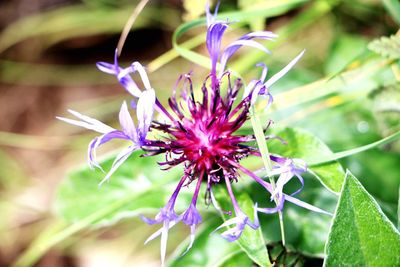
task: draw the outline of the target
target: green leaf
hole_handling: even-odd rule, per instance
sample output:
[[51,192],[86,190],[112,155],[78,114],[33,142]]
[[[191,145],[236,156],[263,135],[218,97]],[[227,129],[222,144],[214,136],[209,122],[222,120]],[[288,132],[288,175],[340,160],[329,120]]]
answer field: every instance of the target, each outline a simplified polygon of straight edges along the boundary
[[[135,216],[150,209],[158,209],[165,204],[172,191],[168,187],[168,182],[176,178],[180,170],[162,171],[156,166],[156,158],[147,158],[139,157],[140,152],[135,152],[114,174],[109,181],[101,187],[97,186],[105,174],[99,171],[93,171],[86,167],[71,173],[59,186],[56,198],[56,211],[63,220],[71,225],[63,224],[64,228],[50,235],[40,236],[18,259],[14,266],[31,266],[49,249],[82,230],[112,224],[124,218]],[[113,157],[101,163],[104,169],[108,170],[113,162]],[[186,197],[182,192],[180,197]]]
[[[268,252],[263,236],[261,229],[261,227],[256,230],[251,229],[250,227],[246,226],[240,238],[236,241],[244,252],[256,263],[261,266],[271,266],[269,259]],[[248,194],[242,189],[240,192],[235,193],[236,198],[242,211],[248,216],[251,221],[254,221],[254,208],[253,210],[254,204],[252,200]],[[215,196],[219,204],[223,210],[232,210],[231,203],[229,196],[226,190],[223,186],[214,186],[214,190]],[[230,217],[225,214],[222,214],[224,220],[228,220]]]
[[400,186],[398,192],[399,192],[398,207],[397,214],[398,218],[397,225],[398,229],[400,229]]
[[369,43],[368,48],[374,52],[381,55],[381,56],[388,57],[394,59],[399,59],[400,57],[400,36],[393,35],[389,37],[384,36]]
[[[324,247],[327,239],[332,217],[327,215],[314,212],[295,205],[286,201],[283,210],[283,217],[285,229],[286,247],[287,251],[295,251],[300,254],[310,256],[323,258],[324,254]],[[337,200],[337,195],[325,189],[317,179],[310,179],[308,176],[304,176],[305,180],[305,185],[302,191],[295,197],[301,200],[329,212],[333,212],[336,206]],[[279,218],[277,214],[259,214],[260,220],[263,229],[264,237],[268,244],[275,244],[281,241],[281,236],[279,230]],[[265,189],[258,185],[253,183],[248,191],[252,193],[253,201],[258,203],[260,207],[271,207],[273,204],[265,193]],[[298,181],[290,181],[285,187],[285,192],[289,193],[297,190],[299,187]],[[268,250],[272,258],[273,251]]]
[[310,164],[313,165],[318,165],[328,162],[343,158],[363,152],[373,148],[388,144],[400,138],[400,131],[398,131],[398,132],[372,143],[362,146],[347,150],[339,152],[333,153],[333,154],[329,156],[325,156],[321,157],[318,159],[315,157],[311,159],[310,160]]
[[364,53],[366,49],[367,41],[363,38],[357,35],[339,35],[336,39],[332,45],[330,50],[329,55],[324,65],[325,71],[326,74],[330,75],[338,73],[338,70],[344,70],[348,67],[353,63],[360,62],[356,60]]
[[[274,131],[274,134],[285,140],[288,145],[283,145],[278,141],[274,140],[270,142],[269,146],[272,154],[277,154],[293,158],[299,158],[307,162],[318,157],[330,156],[334,153],[319,139],[310,132],[296,128],[284,128]],[[345,175],[344,170],[338,162],[333,161],[316,166],[310,166],[309,171],[315,175],[321,182],[325,186],[329,189],[335,192],[339,192]]]
[[327,257],[323,266],[400,266],[400,234],[384,214],[379,206],[369,193],[365,190],[357,179],[349,172],[348,172],[344,183],[327,243],[326,244],[326,251]]
[[[100,171],[93,171],[86,167],[80,170],[72,172],[62,183],[59,188],[56,199],[56,211],[65,221],[73,223],[81,220],[92,214],[109,206],[113,203],[121,203],[117,207],[100,218],[90,223],[90,225],[100,225],[111,224],[123,218],[135,216],[140,213],[149,209],[157,209],[161,207],[165,204],[173,189],[166,188],[169,181],[174,180],[179,174],[180,169],[165,171],[160,171],[154,158],[139,157],[140,153],[134,153],[115,173],[108,182],[100,187],[98,185],[105,174]],[[105,170],[109,169],[114,159],[109,159],[102,164]]]
[[397,0],[383,0],[384,7],[386,8],[394,20],[400,25],[400,2]]
[[219,263],[214,266],[219,267],[234,267],[251,266],[254,264],[253,263],[246,254],[241,251],[242,250],[238,250],[236,251],[231,253],[225,256]]
[[200,227],[196,231],[196,238],[192,248],[182,258],[181,256],[187,248],[189,242],[183,242],[170,257],[169,267],[178,267],[182,266],[193,267],[212,267],[217,266],[221,259],[228,254],[230,254],[234,251],[241,251],[236,244],[228,242],[216,233],[212,234],[212,231],[222,222],[218,215],[214,213],[209,213],[211,218],[203,222]]

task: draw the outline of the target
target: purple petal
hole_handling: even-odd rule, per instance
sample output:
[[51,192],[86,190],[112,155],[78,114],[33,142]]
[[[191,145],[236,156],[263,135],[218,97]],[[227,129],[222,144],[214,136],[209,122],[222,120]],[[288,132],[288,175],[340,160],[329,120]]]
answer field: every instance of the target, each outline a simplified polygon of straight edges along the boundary
[[139,133],[139,140],[144,140],[146,136],[152,120],[154,111],[155,97],[155,91],[152,89],[144,91],[143,91],[138,101],[137,108],[138,127]]
[[242,222],[246,219],[246,217],[242,218],[238,217],[234,217],[226,221],[214,230],[213,233],[224,227],[227,227],[233,224],[236,224],[236,226],[227,230],[221,234],[222,237],[230,242],[237,240],[240,236],[244,228],[246,222]]
[[143,83],[144,87],[148,90],[152,89],[152,88],[149,81],[147,74],[143,66],[138,62],[135,62],[131,64],[131,67],[134,71],[135,72],[137,71],[139,74]]
[[104,178],[99,184],[100,187],[104,182],[108,181],[111,176],[124,162],[138,147],[136,146],[131,146],[125,149],[126,150],[121,151],[114,161],[114,162],[110,170]]
[[183,215],[182,220],[186,225],[196,225],[202,222],[202,218],[196,207],[192,202],[190,206]]
[[265,79],[268,72],[268,68],[265,63],[258,63],[257,62],[256,67],[262,67],[262,72],[261,76],[259,80],[262,82],[264,82]]
[[319,208],[307,203],[300,200],[291,196],[285,194],[285,199],[290,202],[296,205],[312,211],[325,214],[332,216],[332,213],[325,211]]
[[259,39],[268,40],[273,40],[278,37],[278,35],[272,32],[268,31],[256,31],[248,33],[244,35],[239,39],[245,39],[243,40],[257,38]]
[[243,99],[247,97],[253,92],[256,85],[260,83],[260,81],[258,80],[254,80],[250,81],[248,85],[245,88],[243,95]]
[[215,22],[219,7],[220,3],[219,0],[217,3],[214,12],[214,14],[211,14],[210,9],[209,1],[207,1],[205,9],[206,13],[207,21],[207,25],[208,27],[213,23]]
[[293,175],[290,171],[286,171],[282,173],[281,174],[278,179],[276,183],[276,186],[274,191],[271,195],[271,200],[275,198],[276,195],[282,195],[283,193],[283,188],[286,183],[290,181],[293,176]]
[[252,40],[244,40],[240,39],[232,43],[227,47],[225,49],[221,57],[221,62],[220,75],[224,72],[226,64],[228,60],[240,47],[245,46],[249,46],[260,50],[265,52],[266,53],[270,53],[270,51],[264,47],[264,46],[257,42]]
[[272,214],[281,211],[283,208],[286,195],[282,194],[283,195],[279,195],[278,201],[278,205],[276,207],[272,208],[257,208],[257,211],[268,214]]
[[182,253],[181,257],[185,255],[192,247],[195,239],[195,229],[196,225],[195,224],[190,226],[190,241],[188,246],[186,250]]
[[[229,59],[238,49],[244,45],[251,46],[264,51],[267,53],[271,53],[265,47],[258,43],[250,40],[255,38],[267,40],[272,40],[276,37],[278,36],[273,33],[268,31],[258,31],[256,32],[252,32],[244,35],[237,40],[226,48],[225,49],[221,57],[221,62],[220,75],[224,72],[226,65],[226,64]],[[250,41],[251,42],[246,42],[246,41]]]
[[224,33],[228,26],[228,24],[227,23],[219,22],[215,22],[209,26],[207,31],[206,42],[207,48],[209,52],[212,64],[211,73],[214,76],[216,76],[216,67],[220,53],[221,40]]
[[302,191],[302,190],[304,186],[304,180],[301,175],[300,175],[296,173],[295,176],[297,177],[301,184],[301,187],[293,193],[290,195],[293,196],[297,194]]
[[253,208],[254,214],[254,223],[252,223],[249,219],[247,223],[252,229],[254,229],[255,230],[259,228],[260,225],[259,222],[257,208],[258,210],[258,205],[256,202]]
[[72,110],[68,110],[70,113],[80,119],[81,121],[60,117],[55,117],[58,119],[73,125],[81,127],[101,133],[107,133],[113,131],[115,131],[115,129],[97,120]]
[[305,51],[304,49],[300,54],[296,57],[286,66],[280,71],[271,77],[265,84],[265,85],[268,89],[270,87],[287,73],[300,59],[303,55]]
[[104,172],[104,171],[100,165],[98,163],[96,159],[96,147],[95,147],[98,140],[98,137],[96,137],[89,143],[88,148],[87,155],[88,153],[88,163],[89,167],[93,169],[95,167],[99,168],[100,170]]
[[136,97],[140,97],[141,93],[140,89],[138,87],[130,75],[130,74],[134,72],[134,71],[131,67],[127,67],[129,68],[122,69],[118,74],[117,78],[123,87],[132,95]]
[[121,68],[115,66],[115,64],[112,64],[104,62],[97,62],[96,65],[99,70],[106,73],[114,75],[117,75],[121,69]]
[[240,223],[239,223],[233,228],[227,230],[221,234],[222,237],[228,241],[231,242],[235,241],[240,238],[240,237],[243,232],[246,222],[242,222]]
[[113,131],[105,134],[101,136],[97,137],[91,141],[88,147],[88,152],[89,166],[93,168],[93,167],[97,167],[101,169],[102,171],[102,169],[99,165],[96,160],[96,151],[98,147],[107,142],[113,139],[122,139],[129,140],[129,137],[124,134],[124,133],[120,131],[115,130]]
[[134,123],[130,114],[128,110],[126,102],[124,101],[121,107],[119,115],[119,120],[124,133],[135,143],[138,143],[137,131],[136,130]]

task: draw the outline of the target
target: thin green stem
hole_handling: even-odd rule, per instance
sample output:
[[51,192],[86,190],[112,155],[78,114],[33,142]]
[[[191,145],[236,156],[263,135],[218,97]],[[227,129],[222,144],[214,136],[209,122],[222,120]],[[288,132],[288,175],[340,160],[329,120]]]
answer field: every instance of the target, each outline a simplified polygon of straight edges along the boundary
[[[272,170],[272,164],[270,160],[269,152],[260,120],[255,111],[253,106],[250,111],[251,122],[256,139],[262,158],[263,163],[268,175]],[[283,220],[283,215],[281,211],[278,212],[279,218],[280,226],[282,241],[283,245],[285,245],[285,234]],[[274,193],[276,187],[275,182],[272,176],[267,175],[271,185]],[[278,205],[278,200],[276,196],[274,199],[276,204]]]

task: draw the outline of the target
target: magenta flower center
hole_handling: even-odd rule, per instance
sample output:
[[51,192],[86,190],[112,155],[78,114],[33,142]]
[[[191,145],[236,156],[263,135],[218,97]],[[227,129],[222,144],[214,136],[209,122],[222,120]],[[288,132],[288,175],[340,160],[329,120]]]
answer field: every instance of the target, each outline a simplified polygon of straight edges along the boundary
[[169,104],[175,115],[170,117],[178,117],[173,124],[168,124],[154,123],[152,127],[168,134],[166,142],[153,142],[149,141],[147,151],[157,154],[166,152],[167,156],[166,161],[159,164],[172,167],[181,163],[185,163],[185,173],[191,177],[190,181],[194,180],[205,173],[209,177],[207,180],[210,186],[214,183],[219,183],[226,174],[231,179],[237,179],[236,167],[228,162],[233,161],[237,162],[242,158],[248,156],[253,149],[241,143],[248,141],[249,137],[235,134],[235,131],[241,127],[248,117],[248,112],[250,103],[249,98],[245,98],[234,109],[233,107],[238,91],[241,86],[240,79],[236,80],[235,85],[231,86],[229,79],[229,75],[227,73],[229,84],[225,98],[220,96],[219,84],[216,85],[212,84],[210,89],[208,89],[205,82],[202,89],[202,98],[201,102],[196,100],[191,90],[191,79],[186,75],[186,82],[190,84],[190,92],[182,91],[182,98],[178,101],[175,94],[169,99]]

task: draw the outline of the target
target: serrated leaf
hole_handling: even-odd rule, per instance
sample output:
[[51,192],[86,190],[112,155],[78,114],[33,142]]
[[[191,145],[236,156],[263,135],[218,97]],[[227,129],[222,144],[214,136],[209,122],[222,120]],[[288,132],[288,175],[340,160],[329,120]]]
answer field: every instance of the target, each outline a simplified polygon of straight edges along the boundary
[[[251,229],[250,227],[246,226],[240,238],[236,241],[243,251],[256,263],[261,266],[271,266],[269,259],[268,252],[263,236],[261,229],[261,227],[256,230]],[[251,198],[244,190],[235,193],[236,198],[242,211],[248,216],[251,221],[254,221],[253,215],[254,213],[254,204]],[[219,204],[223,210],[232,210],[231,203],[229,196],[226,190],[223,186],[215,186],[214,189],[215,196]],[[223,216],[224,220],[228,220],[230,217],[224,213]]]
[[[167,171],[162,171],[158,168],[155,158],[147,158],[139,157],[140,153],[134,153],[130,157],[115,173],[108,182],[99,187],[98,185],[105,174],[100,171],[92,171],[87,167],[70,173],[60,186],[56,198],[56,211],[65,221],[73,223],[81,220],[100,210],[117,202],[121,204],[112,211],[107,213],[101,218],[91,223],[91,225],[97,225],[111,224],[123,218],[134,216],[147,209],[157,209],[164,206],[173,189],[165,188],[169,181],[174,180],[179,174],[179,169]],[[111,166],[113,159],[109,159],[102,164],[106,170]]]
[[400,57],[400,36],[393,35],[389,37],[384,36],[369,43],[368,48],[374,52],[381,55],[381,56],[388,57],[394,59],[399,59]]
[[328,240],[326,244],[326,251],[327,257],[323,266],[400,266],[400,234],[384,214],[379,206],[372,196],[367,192],[356,178],[349,172],[348,172],[343,186]]
[[[276,154],[293,158],[300,158],[307,162],[308,162],[318,157],[333,155],[333,152],[318,138],[308,131],[296,128],[285,128],[274,131],[275,134],[287,142],[287,145],[283,145],[278,141],[274,140],[269,143],[269,147],[272,154],[276,153]],[[309,169],[326,187],[335,192],[339,192],[343,182],[345,174],[341,165],[337,161],[309,167]]]

